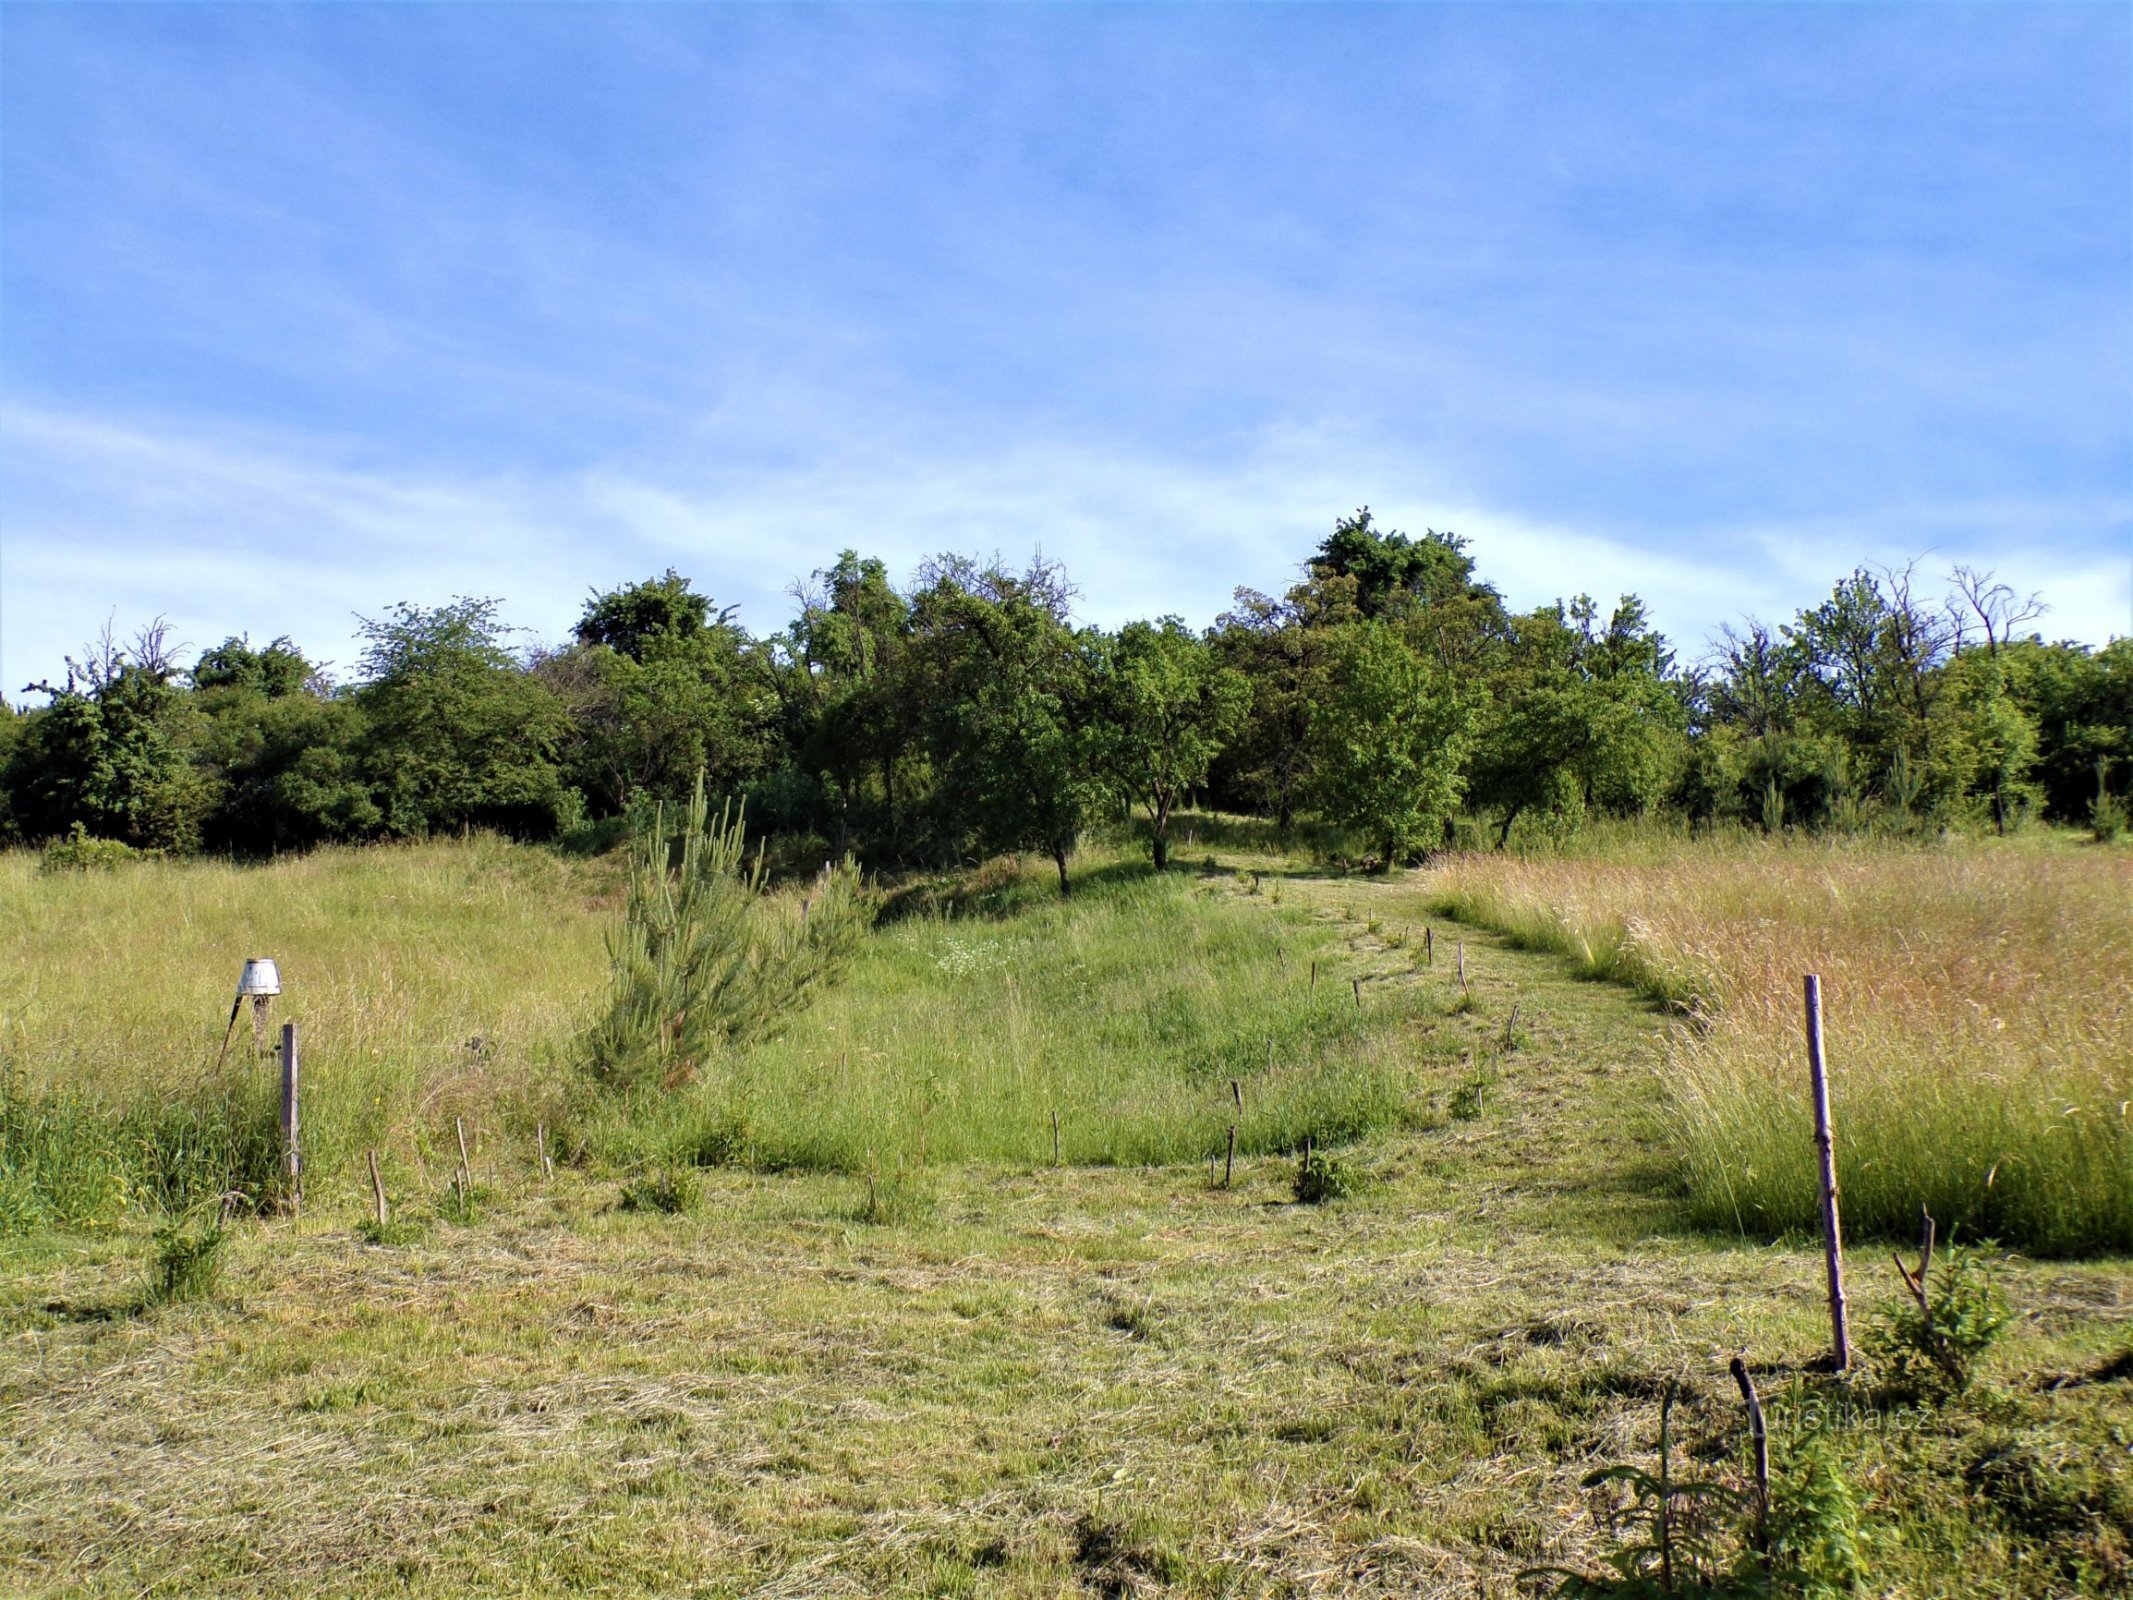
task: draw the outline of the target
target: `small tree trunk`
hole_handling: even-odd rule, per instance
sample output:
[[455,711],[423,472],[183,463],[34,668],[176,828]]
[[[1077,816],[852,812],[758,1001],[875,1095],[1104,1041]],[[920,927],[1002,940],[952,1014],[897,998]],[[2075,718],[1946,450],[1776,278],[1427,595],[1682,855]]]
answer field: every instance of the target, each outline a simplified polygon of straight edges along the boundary
[[1384,850],[1381,871],[1388,874],[1394,869],[1396,842],[1392,837],[1388,836],[1384,843]]
[[1152,840],[1152,861],[1157,872],[1167,870],[1168,858],[1168,845],[1167,830],[1171,803],[1168,798],[1158,795],[1151,798]]
[[1060,891],[1063,898],[1070,896],[1070,882],[1068,872],[1068,864],[1069,852],[1068,847],[1062,844],[1055,844],[1051,853],[1058,869]]

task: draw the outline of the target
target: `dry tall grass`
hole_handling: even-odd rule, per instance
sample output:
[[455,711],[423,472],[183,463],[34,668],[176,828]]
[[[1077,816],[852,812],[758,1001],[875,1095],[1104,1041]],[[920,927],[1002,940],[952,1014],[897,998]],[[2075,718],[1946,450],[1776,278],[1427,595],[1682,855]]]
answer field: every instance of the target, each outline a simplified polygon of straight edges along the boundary
[[1590,974],[1626,981],[1703,1019],[1674,1044],[1667,1079],[1692,1204],[1706,1222],[1756,1233],[1813,1227],[1817,1206],[1802,1027],[1801,976],[1822,974],[1845,1215],[1853,1228],[1909,1236],[1923,1204],[1942,1222],[2044,1254],[2133,1251],[2133,854],[2106,848],[1734,841],[1679,845],[1648,861],[1458,857],[1437,874],[1442,909],[1574,957]]

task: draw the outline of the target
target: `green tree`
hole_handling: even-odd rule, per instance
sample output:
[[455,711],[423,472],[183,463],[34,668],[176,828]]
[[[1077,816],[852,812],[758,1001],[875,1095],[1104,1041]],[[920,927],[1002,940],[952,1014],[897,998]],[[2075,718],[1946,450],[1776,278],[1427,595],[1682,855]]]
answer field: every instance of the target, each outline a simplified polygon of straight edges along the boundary
[[1315,722],[1317,794],[1329,819],[1357,829],[1381,845],[1382,870],[1390,870],[1400,858],[1440,838],[1464,791],[1463,771],[1475,712],[1472,695],[1460,689],[1444,670],[1384,622],[1365,622],[1342,629],[1329,650],[1321,708]]
[[1154,623],[1134,622],[1122,629],[1110,655],[1105,723],[1110,768],[1125,791],[1150,806],[1152,859],[1158,872],[1167,868],[1169,822],[1174,808],[1190,789],[1206,780],[1211,762],[1245,716],[1251,693],[1241,673],[1220,665],[1207,642],[1187,629],[1177,617],[1165,617]]
[[550,688],[522,666],[506,645],[509,634],[494,599],[462,597],[432,610],[399,603],[385,618],[362,620],[364,683],[355,696],[365,718],[362,761],[387,831],[409,836],[465,826],[484,826],[530,837],[551,834],[571,808],[555,757],[566,727],[562,706]]
[[1104,767],[1100,691],[1105,643],[1095,632],[1074,630],[1069,611],[1071,593],[1057,567],[1039,560],[1020,573],[950,555],[928,565],[914,598],[907,684],[928,766],[927,821],[937,849],[957,856],[1036,848],[1052,857],[1063,894],[1069,892],[1068,862],[1082,832],[1113,792]]
[[709,598],[690,592],[688,581],[669,570],[668,575],[597,595],[586,606],[572,647],[537,658],[534,674],[562,705],[569,726],[560,750],[566,773],[598,814],[615,814],[641,803],[683,804],[700,774],[717,793],[733,794],[776,760],[778,703],[768,651],[732,622],[730,609],[712,614]]
[[215,802],[211,780],[194,763],[191,747],[196,731],[193,711],[182,690],[160,618],[122,647],[107,630],[80,659],[68,658],[65,682],[30,685],[51,700],[24,721],[7,778],[18,828],[30,840],[54,837],[79,822],[90,834],[140,847],[183,852],[199,848],[203,820]]

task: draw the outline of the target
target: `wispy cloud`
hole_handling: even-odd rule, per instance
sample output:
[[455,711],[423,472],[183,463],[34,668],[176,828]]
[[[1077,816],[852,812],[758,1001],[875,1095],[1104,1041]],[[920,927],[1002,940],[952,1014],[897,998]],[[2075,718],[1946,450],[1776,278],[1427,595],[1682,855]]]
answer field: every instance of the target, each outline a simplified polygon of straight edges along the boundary
[[1172,609],[1204,625],[1241,585],[1279,591],[1340,513],[1367,499],[1386,525],[1458,531],[1513,605],[1529,608],[1580,590],[1641,593],[1661,625],[1692,653],[1716,624],[1750,611],[1781,615],[1817,599],[1855,564],[1924,557],[1934,573],[1959,560],[1994,568],[2052,602],[2051,632],[2097,641],[2127,629],[2128,572],[2055,541],[2056,528],[2128,523],[2127,501],[1892,508],[1790,524],[1706,528],[1697,555],[1654,547],[1616,529],[1532,519],[1431,480],[1384,445],[1345,427],[1264,432],[1221,459],[1184,463],[1157,454],[1037,441],[955,457],[856,447],[833,459],[776,462],[743,470],[677,463],[460,477],[351,466],[325,441],[253,432],[219,435],[16,406],[0,416],[0,447],[15,504],[0,565],[0,675],[10,690],[49,671],[114,610],[123,626],[166,613],[181,636],[201,646],[233,633],[290,634],[318,655],[352,661],[353,619],[403,599],[431,605],[461,593],[504,596],[511,619],[539,640],[563,639],[588,592],[675,566],[761,631],[788,618],[787,586],[846,547],[883,558],[900,577],[940,550],[1044,554],[1065,563],[1089,619],[1109,623]]

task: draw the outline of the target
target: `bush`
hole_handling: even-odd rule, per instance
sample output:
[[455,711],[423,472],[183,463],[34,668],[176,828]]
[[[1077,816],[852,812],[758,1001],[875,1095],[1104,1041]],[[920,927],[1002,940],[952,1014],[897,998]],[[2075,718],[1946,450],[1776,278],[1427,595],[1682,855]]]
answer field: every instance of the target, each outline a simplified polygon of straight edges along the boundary
[[853,1220],[870,1225],[893,1225],[916,1221],[930,1213],[936,1202],[935,1192],[922,1169],[898,1161],[885,1169],[872,1160],[863,1174],[864,1194],[851,1213]]
[[48,842],[40,856],[40,870],[45,873],[105,871],[160,856],[161,851],[137,849],[119,840],[89,836],[82,822],[75,821],[68,836]]
[[227,1235],[219,1220],[193,1227],[175,1218],[159,1228],[154,1235],[156,1252],[142,1300],[143,1309],[205,1298],[213,1294],[221,1275],[221,1254]]
[[1294,1179],[1294,1196],[1299,1203],[1314,1205],[1349,1197],[1357,1187],[1356,1178],[1346,1164],[1308,1145]]
[[2012,1311],[1998,1287],[1990,1260],[1979,1250],[1957,1246],[1946,1249],[1935,1272],[1929,1226],[1926,1254],[1915,1277],[1902,1267],[1912,1297],[1886,1307],[1868,1334],[1868,1349],[1886,1363],[1892,1386],[1914,1393],[1961,1393],[1974,1381],[1977,1362],[2013,1320]]
[[632,1177],[622,1182],[617,1209],[626,1212],[652,1212],[669,1215],[685,1214],[694,1210],[698,1197],[698,1183],[694,1173],[687,1168],[664,1167]]
[[2090,826],[2093,837],[2100,843],[2109,843],[2116,840],[2126,831],[2128,823],[2128,803],[2119,796],[2102,791],[2092,803],[2090,810]]

